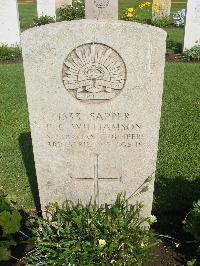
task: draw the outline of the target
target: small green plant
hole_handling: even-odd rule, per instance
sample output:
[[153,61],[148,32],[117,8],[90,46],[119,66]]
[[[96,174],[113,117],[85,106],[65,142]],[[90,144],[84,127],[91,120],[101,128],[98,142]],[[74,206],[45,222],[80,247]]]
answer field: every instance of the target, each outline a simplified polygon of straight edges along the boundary
[[1,45],[0,48],[0,61],[12,60],[16,60],[21,58],[21,48],[18,46],[9,46],[5,44],[6,45]]
[[45,15],[46,16],[42,16],[33,18],[34,26],[41,26],[46,24],[55,23],[55,19],[53,17]]
[[162,28],[169,26],[172,22],[171,23],[171,18],[169,17],[164,17],[160,18],[156,18],[152,19],[151,25],[152,24],[154,26]]
[[199,201],[193,203],[193,208],[186,217],[184,221],[183,222],[184,227],[185,231],[191,233],[194,238],[194,240],[195,242],[200,244],[200,200],[197,200]]
[[85,1],[83,0],[74,0],[72,6],[68,6],[64,8],[59,8],[58,11],[58,20],[61,21],[68,21],[77,19],[81,19],[85,17]]
[[200,45],[197,45],[195,46],[190,49],[186,49],[184,52],[184,57],[189,61],[195,60],[200,61]]
[[82,203],[74,204],[70,201],[66,201],[61,208],[57,203],[50,204],[47,208],[47,218],[36,217],[32,218],[30,222],[32,226],[34,235],[33,242],[35,248],[27,254],[26,262],[31,265],[105,265],[116,265],[120,266],[137,265],[142,265],[143,261],[149,259],[152,255],[150,248],[156,245],[153,233],[145,227],[155,221],[155,216],[144,219],[141,218],[142,203],[134,206],[128,203],[124,195],[119,194],[113,206],[104,206],[98,207],[95,203],[85,207]]
[[10,248],[16,245],[16,243],[14,239],[16,233],[20,231],[22,217],[18,211],[15,206],[16,202],[16,198],[13,196],[9,195],[4,192],[2,188],[0,188],[0,261],[3,260],[8,260],[11,256],[11,252]]
[[[198,245],[200,249],[200,200],[197,200],[199,201],[193,203],[193,208],[186,217],[184,221],[183,222],[183,227],[185,231],[190,233],[193,237],[194,239],[194,243],[198,244]],[[194,259],[190,261],[189,261],[187,265],[189,266],[196,265],[196,260]]]

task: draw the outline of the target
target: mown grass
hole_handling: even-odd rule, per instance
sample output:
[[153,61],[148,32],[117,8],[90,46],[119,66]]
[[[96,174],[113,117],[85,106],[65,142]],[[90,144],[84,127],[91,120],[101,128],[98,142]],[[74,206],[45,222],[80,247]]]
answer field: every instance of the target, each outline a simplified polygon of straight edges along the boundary
[[172,64],[166,64],[166,69],[162,113],[159,148],[156,178],[155,203],[155,208],[157,211],[168,210],[179,210],[191,207],[192,201],[200,198],[200,145],[199,141],[200,123],[200,119],[199,115],[200,111],[200,79],[199,75],[200,71],[200,64]]
[[[200,198],[199,159],[199,141],[200,123],[199,119],[200,79],[199,75],[200,71],[200,64],[167,64],[166,70],[161,124],[159,148],[156,179],[156,187],[155,194],[154,209],[158,211],[183,209],[189,207],[194,199]],[[32,195],[37,195],[36,181],[31,142],[25,91],[25,87],[23,75],[23,68],[21,64],[11,65],[0,65],[0,90],[1,96],[0,111],[1,115],[0,156],[0,185],[3,185],[8,192],[16,194],[19,199],[19,205],[29,208],[36,206]]]
[[23,205],[25,207],[33,207],[34,205],[33,199],[29,182],[20,147],[19,140],[20,135],[24,132],[29,132],[29,126],[27,109],[25,92],[25,88],[22,64],[12,64],[8,65],[0,65],[0,95],[1,93],[0,102],[0,122],[1,126],[0,145],[0,186],[3,185],[7,192],[18,195],[19,205]]
[[25,26],[30,25],[33,23],[33,18],[37,16],[37,14],[36,1],[34,0],[31,2],[27,2],[22,0],[18,0],[19,18],[21,27]]
[[170,53],[182,53],[183,49],[184,37],[184,28],[164,28],[164,30],[168,33],[167,42],[167,52]]

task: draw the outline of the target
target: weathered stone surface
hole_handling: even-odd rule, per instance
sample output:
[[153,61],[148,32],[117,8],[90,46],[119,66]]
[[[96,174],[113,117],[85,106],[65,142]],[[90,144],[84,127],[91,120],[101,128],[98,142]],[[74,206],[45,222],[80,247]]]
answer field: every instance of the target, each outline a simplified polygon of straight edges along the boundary
[[196,45],[200,45],[200,1],[198,0],[188,0],[187,6],[186,21],[185,29],[184,46],[184,50],[187,49],[189,49]]
[[0,44],[17,45],[20,43],[20,33],[19,20],[17,2],[16,0],[0,0]]
[[118,0],[85,0],[85,11],[86,19],[118,19]]
[[[165,45],[166,33],[160,29],[153,27],[130,22],[119,21],[93,20],[82,20],[80,21],[64,22],[44,26],[26,31],[22,35],[23,56],[30,121],[35,161],[42,208],[49,202],[56,199],[61,202],[67,198],[76,201],[80,198],[85,203],[95,199],[100,203],[112,203],[117,193],[126,191],[127,198],[143,183],[145,179],[155,171],[159,133],[165,59]],[[150,213],[152,205],[153,191],[153,183],[151,189],[140,197],[131,200],[143,200],[146,205],[146,214]]]
[[72,0],[56,0],[56,8],[61,8],[65,7],[69,5],[72,5]]
[[152,15],[153,19],[163,18],[164,17],[168,17],[170,16],[171,6],[171,0],[153,0],[152,11]]
[[56,17],[56,0],[37,0],[37,9],[38,17],[47,15],[48,16],[52,17]]

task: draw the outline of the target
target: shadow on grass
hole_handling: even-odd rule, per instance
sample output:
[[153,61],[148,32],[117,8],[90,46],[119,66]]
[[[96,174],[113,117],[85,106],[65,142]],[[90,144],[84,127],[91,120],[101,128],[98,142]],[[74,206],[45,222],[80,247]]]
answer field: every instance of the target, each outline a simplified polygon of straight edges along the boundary
[[182,53],[183,48],[183,44],[181,43],[170,40],[167,40],[167,49],[172,50],[175,54],[180,53]]
[[157,213],[161,213],[164,211],[169,211],[176,212],[178,211],[185,212],[189,211],[192,206],[193,202],[200,199],[200,177],[198,176],[191,179],[187,179],[187,178],[183,176],[179,176],[172,178],[166,177],[161,175],[157,175],[155,183],[154,202],[154,211]]
[[34,201],[37,211],[40,211],[41,209],[40,203],[38,186],[37,181],[35,166],[33,151],[32,144],[31,133],[29,132],[24,133],[20,134],[19,139],[19,143],[22,154],[23,161],[25,166],[27,175]]
[[[198,255],[194,252],[198,249],[195,244],[191,242],[192,238],[190,234],[185,232],[183,229],[183,224],[182,222],[193,205],[193,202],[200,199],[200,177],[196,176],[196,177],[190,180],[183,176],[179,176],[171,178],[161,175],[157,176],[155,184],[154,201],[153,213],[155,214],[158,219],[158,221],[153,227],[157,234],[164,237],[161,237],[162,241],[168,245],[172,246],[173,249],[184,256],[186,261],[196,257]],[[182,263],[177,265],[183,265]],[[176,243],[178,245],[176,248]]]

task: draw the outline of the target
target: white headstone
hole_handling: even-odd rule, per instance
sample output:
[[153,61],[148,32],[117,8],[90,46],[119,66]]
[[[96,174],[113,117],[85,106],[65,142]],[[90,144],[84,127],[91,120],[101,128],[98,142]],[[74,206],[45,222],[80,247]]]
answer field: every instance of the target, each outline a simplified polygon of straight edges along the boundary
[[171,6],[171,0],[153,0],[152,9],[152,15],[153,19],[156,19],[168,17],[170,16]]
[[16,0],[0,0],[0,44],[14,45],[18,45],[20,42],[20,31],[19,20],[17,2]]
[[[115,20],[111,21],[97,20],[78,20],[80,21],[63,22],[30,29],[22,34],[22,43],[27,95],[35,162],[42,209],[51,201],[56,200],[63,202],[66,198],[75,201],[80,199],[85,203],[95,199],[99,203],[113,203],[118,192],[126,192],[127,198],[155,171],[158,145],[162,98],[165,58],[165,47],[166,33],[158,28],[135,23]],[[153,182],[150,190],[140,197],[131,199],[144,201],[146,206],[145,214],[149,215],[152,207],[153,191]]]
[[118,19],[118,0],[85,0],[85,13],[86,19]]
[[67,6],[72,5],[72,0],[56,0],[56,8],[58,9],[59,8],[63,8]]
[[187,49],[189,49],[196,45],[200,45],[200,0],[188,0],[187,6],[186,21],[185,29],[184,46],[184,50]]
[[56,3],[55,1],[57,0],[37,0],[37,9],[38,17],[43,16],[57,17],[56,16]]

